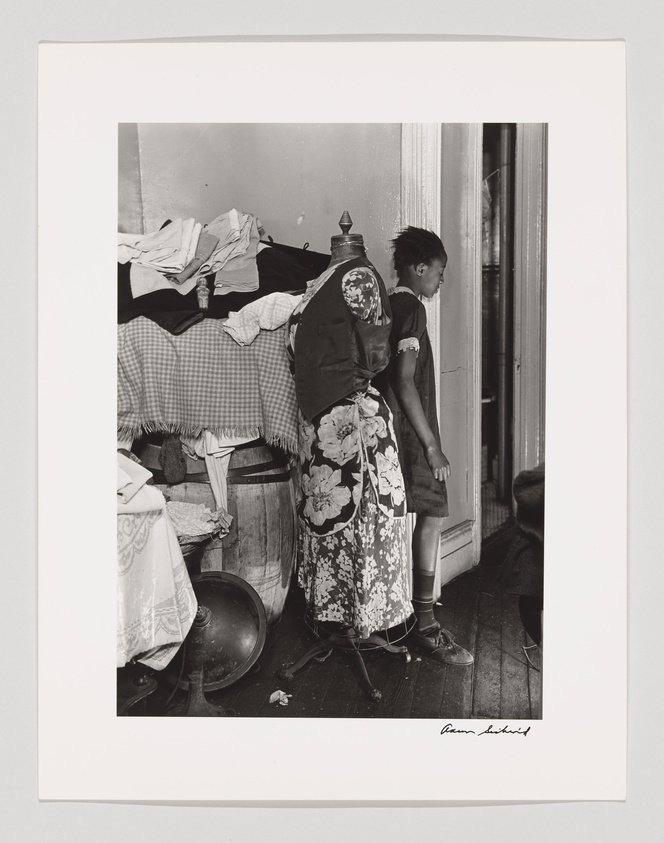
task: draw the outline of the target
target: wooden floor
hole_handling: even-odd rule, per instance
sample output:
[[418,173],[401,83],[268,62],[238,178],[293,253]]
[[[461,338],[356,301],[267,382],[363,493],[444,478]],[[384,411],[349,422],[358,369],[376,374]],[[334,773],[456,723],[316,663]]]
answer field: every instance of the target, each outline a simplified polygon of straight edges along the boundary
[[[521,623],[517,595],[503,593],[496,583],[496,541],[493,553],[484,553],[480,564],[445,587],[435,608],[438,621],[453,633],[458,642],[475,654],[475,664],[466,668],[440,665],[412,651],[410,663],[401,655],[391,654],[379,649],[366,652],[363,658],[373,685],[383,693],[380,703],[372,702],[359,684],[356,671],[343,654],[335,651],[323,662],[311,661],[288,682],[275,676],[278,670],[300,658],[317,640],[305,622],[305,607],[300,588],[292,588],[281,621],[268,631],[265,646],[258,663],[233,686],[205,695],[209,701],[242,717],[312,717],[417,718],[530,720],[541,718],[542,659],[540,647],[534,645]],[[163,716],[172,689],[156,672],[152,674],[159,682],[158,690],[128,712],[135,715]],[[286,706],[268,702],[271,694],[278,689],[291,696]],[[169,705],[177,704],[188,696],[178,690]]]

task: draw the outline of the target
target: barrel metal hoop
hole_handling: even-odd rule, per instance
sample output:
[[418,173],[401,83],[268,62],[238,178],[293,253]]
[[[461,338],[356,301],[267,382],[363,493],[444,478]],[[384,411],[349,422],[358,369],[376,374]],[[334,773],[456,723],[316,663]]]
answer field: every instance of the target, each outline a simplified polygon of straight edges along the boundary
[[[201,473],[186,474],[182,482],[186,483],[209,484],[209,476],[206,471]],[[174,485],[172,484],[168,484],[162,471],[158,469],[150,468],[148,470],[152,473],[154,482],[160,485]]]
[[[290,477],[289,473],[274,475],[258,475],[257,472],[287,467],[287,463],[275,461],[268,462],[229,469],[227,473],[227,481],[230,483],[253,482],[257,483],[261,482],[265,482],[264,477],[274,477],[278,479],[270,482],[275,482],[279,481],[285,477]],[[207,472],[198,472],[193,474],[186,474],[182,482],[189,483],[209,484],[209,476]],[[168,485],[163,472],[158,469],[149,469],[153,476],[155,483],[162,485]],[[242,478],[255,478],[254,480],[248,479],[243,481]]]
[[291,472],[286,472],[281,474],[269,475],[259,475],[231,476],[227,477],[227,484],[232,485],[263,484],[285,482],[291,479]]
[[235,477],[256,474],[261,471],[265,471],[280,468],[285,468],[288,463],[284,460],[272,460],[267,462],[230,468],[227,473],[228,477]]

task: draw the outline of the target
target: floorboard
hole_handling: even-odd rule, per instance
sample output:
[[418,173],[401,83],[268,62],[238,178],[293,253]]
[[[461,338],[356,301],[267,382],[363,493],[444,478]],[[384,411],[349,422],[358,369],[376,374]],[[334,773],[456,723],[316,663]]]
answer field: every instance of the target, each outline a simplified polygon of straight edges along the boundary
[[[418,651],[414,650],[414,655],[422,660],[417,682],[415,687],[411,709],[411,718],[427,718],[438,717],[441,708],[447,682],[451,673],[458,670],[434,661]],[[443,588],[434,608],[435,617],[441,627],[455,634],[459,590],[458,579]]]
[[480,591],[478,595],[478,625],[475,652],[475,683],[471,716],[475,718],[500,718],[501,645],[501,599],[496,594]]
[[270,703],[269,699],[273,692],[280,690],[291,697],[289,705],[300,691],[302,677],[307,668],[294,676],[293,680],[289,681],[278,676],[279,672],[299,660],[317,640],[305,619],[306,605],[300,590],[292,586],[281,619],[272,632],[274,644],[272,654],[262,665],[262,682],[267,684],[267,690],[263,695],[261,705],[256,713],[257,716],[283,716],[287,714],[288,706],[282,706],[277,703]]
[[[422,665],[422,660],[413,653],[411,653],[411,661],[404,664],[403,671],[397,683],[390,707],[391,712],[389,716],[396,718],[410,718],[416,686],[418,682],[420,672]],[[387,713],[383,716],[388,716]]]
[[363,658],[373,687],[380,691],[382,697],[379,702],[375,702],[363,691],[357,698],[353,716],[362,717],[377,718],[391,716],[396,694],[405,680],[405,656],[390,653],[380,650],[367,651]]
[[538,646],[526,634],[526,651],[528,655],[529,662],[528,673],[528,684],[530,703],[530,715],[531,719],[541,719],[543,715],[542,706],[542,649]]
[[[478,590],[481,579],[480,571],[476,569],[460,576],[457,582],[458,593],[456,609],[453,624],[451,629],[457,642],[472,653],[476,655],[477,641]],[[438,716],[448,719],[469,719],[472,715],[474,681],[475,683],[476,664],[450,668],[438,712]]]
[[324,671],[327,683],[325,693],[316,712],[316,716],[323,717],[352,717],[363,692],[360,687],[345,657],[339,653],[333,653],[325,663],[319,668]]
[[[376,648],[363,653],[371,683],[383,693],[380,703],[372,702],[359,682],[357,670],[342,653],[334,652],[323,662],[310,661],[289,681],[277,677],[277,671],[301,658],[317,639],[305,620],[305,604],[301,590],[295,584],[289,594],[280,622],[268,629],[264,650],[256,665],[232,686],[205,695],[210,702],[243,717],[396,718],[460,720],[473,719],[537,719],[542,717],[542,652],[524,630],[519,613],[517,596],[502,593],[496,575],[501,555],[500,546],[509,542],[509,524],[502,539],[492,541],[481,564],[445,586],[434,609],[437,621],[454,635],[456,641],[475,655],[475,664],[465,667],[440,665],[410,646],[411,659]],[[158,682],[158,688],[141,705],[131,708],[128,716],[164,716],[173,688],[158,671],[144,670]],[[268,701],[274,690],[282,690],[291,697],[285,707]],[[187,699],[187,692],[177,690],[170,702],[170,706]]]
[[528,662],[523,648],[526,640],[526,634],[519,617],[518,606],[518,596],[505,593],[502,597],[502,632],[501,691],[500,707],[502,719],[530,719],[531,713],[528,680]]
[[275,706],[275,715],[291,717],[310,717],[315,715],[320,709],[327,687],[327,675],[330,669],[330,660],[336,658],[333,653],[326,662],[322,663],[312,660],[296,673],[291,681],[285,683],[282,679],[279,683],[279,688],[287,694],[292,695],[287,707]]
[[[285,646],[276,648],[275,657],[268,665],[269,692],[263,695],[262,705],[256,715],[261,716],[271,716],[306,717],[315,716],[319,708],[326,689],[325,679],[329,662],[321,664],[315,660],[310,661],[294,674],[290,681],[277,675],[281,670],[295,663],[309,651],[319,641],[305,621],[303,603],[297,613],[298,621]],[[280,690],[290,697],[288,705],[284,706],[269,702],[270,695],[276,690]],[[290,604],[287,609],[294,611]]]

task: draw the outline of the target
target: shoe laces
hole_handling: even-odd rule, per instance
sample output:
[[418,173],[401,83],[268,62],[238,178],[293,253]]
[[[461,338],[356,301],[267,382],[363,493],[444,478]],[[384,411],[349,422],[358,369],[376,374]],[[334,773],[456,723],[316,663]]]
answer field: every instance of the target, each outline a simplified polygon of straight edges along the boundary
[[455,641],[453,635],[445,629],[438,627],[427,633],[422,633],[426,637],[432,639],[436,646],[444,648],[448,650],[453,650],[455,647]]

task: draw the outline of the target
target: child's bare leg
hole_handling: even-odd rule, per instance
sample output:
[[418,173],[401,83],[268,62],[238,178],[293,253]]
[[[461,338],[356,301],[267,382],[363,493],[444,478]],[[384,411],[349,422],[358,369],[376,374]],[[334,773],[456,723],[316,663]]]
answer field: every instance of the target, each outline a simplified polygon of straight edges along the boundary
[[439,517],[423,515],[418,515],[413,535],[412,549],[413,555],[413,606],[416,617],[418,630],[430,629],[436,625],[436,621],[433,611],[434,597],[433,592],[440,537],[443,519]]

